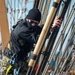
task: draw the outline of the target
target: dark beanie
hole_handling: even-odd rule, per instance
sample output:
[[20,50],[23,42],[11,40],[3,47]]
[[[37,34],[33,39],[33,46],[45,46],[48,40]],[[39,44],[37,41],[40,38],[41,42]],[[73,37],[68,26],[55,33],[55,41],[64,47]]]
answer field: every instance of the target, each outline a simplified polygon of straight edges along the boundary
[[31,9],[26,17],[26,18],[38,21],[40,22],[41,18],[41,12],[36,8],[32,8],[34,9]]

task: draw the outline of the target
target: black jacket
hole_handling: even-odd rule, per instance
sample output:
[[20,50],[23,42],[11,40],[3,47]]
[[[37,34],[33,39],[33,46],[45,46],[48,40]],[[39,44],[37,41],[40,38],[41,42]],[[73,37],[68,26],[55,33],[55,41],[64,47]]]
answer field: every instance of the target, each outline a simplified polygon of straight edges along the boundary
[[33,48],[33,44],[36,43],[37,36],[39,35],[42,29],[42,27],[38,26],[33,27],[32,25],[31,27],[31,24],[29,22],[23,21],[19,23],[11,33],[11,37],[10,40],[12,44],[12,49],[14,53],[18,52],[19,51],[24,50],[25,54],[26,54]]

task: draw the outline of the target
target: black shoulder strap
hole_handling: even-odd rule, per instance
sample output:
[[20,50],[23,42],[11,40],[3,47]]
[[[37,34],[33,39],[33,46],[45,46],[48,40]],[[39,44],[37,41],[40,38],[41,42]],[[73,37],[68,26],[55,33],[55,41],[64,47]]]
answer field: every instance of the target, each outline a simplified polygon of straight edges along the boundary
[[13,24],[13,29],[15,29],[15,28],[19,23],[23,22],[23,19],[20,19],[14,26]]

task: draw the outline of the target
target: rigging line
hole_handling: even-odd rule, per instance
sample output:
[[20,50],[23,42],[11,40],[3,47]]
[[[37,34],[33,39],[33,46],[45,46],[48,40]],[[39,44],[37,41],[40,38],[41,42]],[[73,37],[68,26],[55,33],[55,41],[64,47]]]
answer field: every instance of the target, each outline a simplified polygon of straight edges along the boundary
[[[39,4],[39,10],[43,12],[41,12],[43,16],[42,16],[42,19],[41,19],[40,24],[44,24],[44,22],[43,19],[45,19],[46,17],[44,17],[46,14],[44,13],[45,12],[45,9],[48,2],[48,1],[50,1],[50,0],[47,1],[47,0],[44,1],[44,0]],[[46,8],[46,12],[48,12]],[[42,8],[41,6],[43,6]],[[41,8],[40,7],[41,7]]]
[[[61,68],[60,71],[61,74],[61,70],[62,71],[65,64],[66,63],[64,63]],[[73,26],[75,31],[75,27],[73,25],[71,31],[73,28]],[[67,52],[64,51],[65,55]],[[74,25],[73,22],[72,24]],[[75,33],[75,32],[74,31],[74,33]]]
[[[55,75],[56,74],[61,61],[62,60],[60,59],[56,67],[53,75]],[[68,60],[69,55],[67,58]],[[68,40],[71,41],[71,40],[72,39]],[[62,57],[63,57],[62,55],[61,59]],[[74,47],[74,46],[73,45],[73,47]],[[63,53],[63,55],[64,55],[64,54]]]
[[[45,10],[44,10],[43,15],[45,12],[45,16],[42,17],[46,18],[47,14],[48,14],[48,10],[49,6],[51,0],[47,0],[49,1],[46,1],[44,9],[47,9]],[[37,70],[36,75],[38,75],[40,66],[41,66],[42,62],[42,61],[44,57],[43,55],[40,55],[39,62],[40,60],[39,66]],[[41,19],[43,20],[40,22],[45,22],[45,19]],[[42,58],[41,59],[41,57],[42,57]]]
[[[44,7],[43,14],[43,20],[42,18],[41,23],[45,24],[42,22],[46,22],[44,20],[46,17],[46,12],[48,12],[48,10],[46,8],[48,4],[48,1],[46,0]],[[46,9],[46,10],[45,11],[45,9]]]
[[44,0],[40,0],[38,9],[41,11],[42,11],[42,7],[44,3]]
[[[43,58],[44,59],[45,58],[45,59],[48,59],[49,58],[49,55],[50,53],[49,52],[50,47],[51,47],[51,49],[53,48],[51,46],[49,47],[49,45],[48,45],[49,48],[46,49],[47,50],[46,52],[48,52],[48,58],[47,58],[47,56]],[[46,64],[46,61],[43,62],[42,68],[40,68],[42,72],[44,68],[44,66]],[[57,11],[59,9],[59,7],[62,1],[60,1]],[[55,38],[55,35],[54,35],[54,38]],[[49,41],[48,44],[50,44]],[[51,23],[52,24],[53,22]],[[50,28],[49,29],[50,30]],[[53,33],[52,33],[53,34]],[[50,41],[50,40],[49,40]],[[52,44],[51,44],[52,45]],[[48,49],[48,50],[47,49]]]
[[[72,25],[74,21],[73,19],[72,23],[69,28],[64,38],[62,37],[61,39],[62,41],[59,51],[59,53],[60,53],[63,45],[65,41],[69,31],[71,31],[69,30],[73,28]],[[63,34],[61,35],[63,36]],[[64,54],[64,53],[63,52],[63,54]],[[59,57],[59,54],[58,55]]]
[[[62,32],[62,34],[63,34],[63,33]],[[66,36],[67,36],[67,35],[66,34]],[[65,36],[65,38],[66,38],[66,37]]]
[[[66,28],[68,24],[69,23],[66,23],[65,27],[66,26],[65,28],[64,26],[61,32],[61,35],[65,32]],[[72,17],[73,14],[75,12],[73,10],[73,13],[71,13],[71,15],[70,13],[71,17],[69,15],[69,18],[68,17],[69,20],[67,22],[71,21],[70,20],[70,19]],[[59,44],[59,42],[58,44],[59,40],[58,38],[58,43],[57,41],[56,45]],[[64,30],[64,31],[63,32],[63,30]],[[56,48],[55,47],[55,49],[56,49]]]
[[[47,33],[49,28],[48,26],[50,26],[48,25],[49,23],[52,23],[48,21],[48,22],[46,21],[46,23],[48,23],[48,24],[47,24],[48,26],[44,26],[43,30],[46,30],[46,33],[42,31],[36,46],[34,50],[34,48],[33,57],[35,55],[37,56],[37,54],[39,54],[41,48],[43,44]],[[29,69],[32,69],[32,67],[35,60],[33,59],[33,61],[30,60],[30,62],[29,62]],[[47,19],[47,20],[50,19],[50,18],[53,19],[53,17],[51,17],[52,15],[49,13],[49,15]],[[53,13],[52,13],[54,17],[56,10],[55,10],[55,12],[54,11],[52,11]],[[44,36],[45,36],[44,38],[43,38],[42,33],[46,34]],[[60,2],[60,0],[58,0],[58,4]],[[41,41],[42,38],[44,39]],[[30,72],[29,70],[28,72]],[[31,64],[32,61],[32,64]],[[53,21],[51,20],[51,21]],[[54,13],[54,14],[53,13]],[[51,16],[50,15],[51,15]],[[41,39],[40,39],[41,38]],[[28,73],[27,74],[28,74]]]
[[[70,66],[66,72],[65,75],[68,75],[68,71],[69,73],[70,71],[73,66],[75,62],[75,56],[74,58],[71,62]],[[75,55],[74,53],[73,55]]]
[[[63,28],[62,29],[60,37],[63,33],[64,33],[66,29],[71,17],[72,17],[72,12],[69,16],[69,18],[67,18],[67,22]],[[70,17],[70,15],[71,15],[71,16]],[[58,39],[59,39],[59,38],[58,37]]]
[[[66,49],[67,49],[67,48],[66,47]],[[63,56],[63,55],[62,54],[62,56]]]
[[[68,55],[64,62],[60,71],[59,75],[61,75],[63,68],[65,65],[70,55]],[[70,66],[68,70],[67,70],[65,75],[67,75],[68,71],[69,72],[73,65],[75,60],[73,61],[72,61]],[[72,51],[71,50],[71,52],[72,52]],[[71,53],[70,52],[70,54],[71,54]]]
[[[42,60],[41,60],[42,62],[40,62],[40,65],[42,65],[42,68],[40,68],[40,66],[38,67],[38,70],[36,70],[42,72],[43,66],[44,65],[45,61],[43,62],[44,58],[46,58],[42,53],[40,56],[38,55],[41,58],[42,55]],[[62,3],[60,2],[58,7],[59,8],[60,4]],[[50,31],[50,27],[48,32]],[[38,74],[39,72],[35,74]],[[44,63],[42,64],[42,62]],[[45,50],[46,51],[47,49]],[[39,53],[40,54],[41,52]],[[52,23],[51,24],[52,25]],[[44,47],[42,46],[42,47]],[[57,10],[58,10],[58,9]],[[57,12],[57,11],[56,11]],[[55,14],[56,15],[56,14]],[[45,39],[46,40],[46,39]],[[45,41],[44,41],[45,42]],[[42,49],[42,48],[41,48]],[[40,60],[39,60],[40,61]]]
[[47,17],[50,4],[51,0],[47,0],[49,1],[46,0],[46,1],[44,9],[42,16],[43,14],[43,20],[42,18],[41,23],[44,23],[46,21],[46,17]]
[[[71,9],[72,13],[71,11],[67,19],[68,21],[66,22],[69,22],[72,14],[74,11],[72,10]],[[50,55],[49,61],[51,57],[51,60],[52,60],[51,56],[52,58],[53,53],[52,55]],[[49,66],[47,62],[47,66],[45,68],[47,69]],[[58,44],[59,40],[58,42],[55,44]],[[69,19],[69,17],[70,17],[70,18]],[[66,23],[66,25],[67,25],[67,24]],[[53,52],[53,51],[52,50],[52,52]],[[45,70],[45,69],[44,68],[44,70]],[[51,62],[51,61],[50,61],[50,62]]]
[[[63,66],[65,66],[66,63],[73,49],[75,45],[74,43],[71,48],[70,54],[67,56],[64,62]],[[72,63],[71,67],[70,66],[68,72],[71,68],[73,64]],[[60,73],[57,75],[61,75],[61,73]]]
[[[45,63],[46,64],[46,60],[48,60],[48,58],[50,53],[49,53],[50,48],[52,49],[52,47],[51,48],[52,44],[50,45],[50,47],[49,46],[50,43],[49,43],[50,42],[50,38],[52,38],[52,37],[49,37],[49,40],[45,51],[46,51],[45,53],[48,52],[48,57],[47,56],[42,55],[43,56],[42,62],[41,63],[42,64],[42,67],[39,68],[39,70],[41,70],[40,72],[42,72],[44,68]],[[55,15],[57,14],[57,12],[59,10],[59,7],[62,1],[61,0],[58,7]],[[50,36],[54,36],[55,39],[55,35],[53,35],[53,33],[52,32]],[[51,23],[51,26],[53,22]],[[45,61],[44,59],[46,59]],[[50,28],[49,29],[50,30]],[[44,60],[44,61],[43,60]]]
[[[64,52],[57,65],[57,68],[55,69],[55,75],[58,69],[57,69],[59,66],[60,65],[61,61],[62,60],[63,56],[65,53],[66,50]],[[74,31],[74,28],[72,27],[73,28],[73,31]],[[68,49],[66,48],[66,49]],[[75,32],[74,32],[75,33]],[[74,34],[73,35],[74,35]],[[70,38],[69,38],[70,39]]]
[[[56,45],[57,47],[60,41],[59,40],[61,37],[62,33],[64,33],[63,29],[64,30],[65,29],[66,30],[67,26],[66,25],[68,25],[67,22],[65,26],[66,26],[66,29],[64,26],[61,32],[60,37],[59,37],[57,42]],[[72,14],[70,18],[70,16],[69,15],[70,19],[69,17],[68,21],[69,22],[71,17],[72,17]],[[54,48],[53,49],[53,50],[57,48],[56,47]],[[53,56],[52,52],[51,53]],[[53,53],[55,53],[54,51]]]

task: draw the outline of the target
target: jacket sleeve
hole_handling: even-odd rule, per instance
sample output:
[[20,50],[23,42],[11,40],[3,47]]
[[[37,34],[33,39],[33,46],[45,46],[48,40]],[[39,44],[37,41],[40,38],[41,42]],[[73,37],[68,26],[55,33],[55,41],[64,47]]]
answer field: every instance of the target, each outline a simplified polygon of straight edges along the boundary
[[36,42],[35,37],[32,31],[27,28],[23,27],[21,27],[21,30],[19,34],[19,37],[25,41],[26,41],[32,44]]

